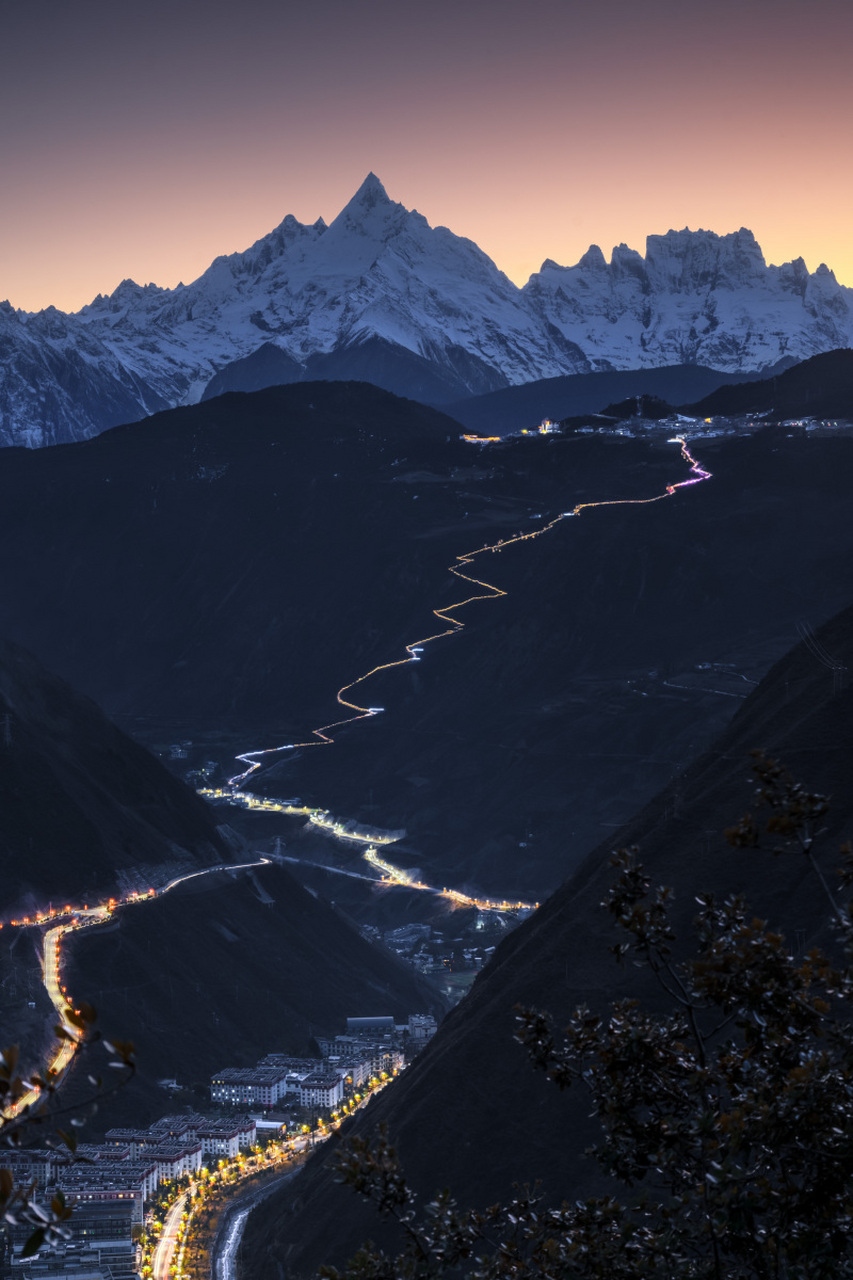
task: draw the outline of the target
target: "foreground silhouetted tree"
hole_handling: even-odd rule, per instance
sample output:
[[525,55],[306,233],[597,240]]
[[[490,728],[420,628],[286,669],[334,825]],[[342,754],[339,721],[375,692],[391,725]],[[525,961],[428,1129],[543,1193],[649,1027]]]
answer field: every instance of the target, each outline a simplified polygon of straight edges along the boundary
[[[136,1072],[132,1043],[105,1039],[97,1027],[95,1010],[85,1002],[79,1008],[67,1007],[63,1012],[64,1022],[53,1028],[58,1039],[72,1042],[76,1046],[75,1059],[90,1059],[97,1046],[106,1052],[108,1068],[114,1068],[110,1079],[87,1073],[89,1094],[65,1105],[57,1093],[70,1068],[58,1071],[50,1068],[41,1073],[21,1073],[17,1046],[0,1050],[0,1239],[7,1226],[24,1224],[32,1228],[20,1256],[30,1257],[46,1244],[52,1244],[68,1236],[66,1224],[72,1213],[60,1191],[47,1203],[39,1195],[35,1184],[16,1183],[12,1167],[4,1167],[3,1148],[21,1151],[41,1140],[45,1145],[64,1152],[70,1163],[75,1159],[78,1145],[77,1132],[102,1099],[126,1085]],[[21,1105],[31,1092],[38,1094],[33,1101]]]
[[[322,1269],[333,1280],[398,1280],[463,1273],[477,1280],[549,1278],[612,1280],[772,1280],[832,1280],[853,1276],[853,928],[849,907],[839,904],[817,859],[815,843],[827,805],[825,798],[805,791],[777,763],[756,752],[757,801],[771,812],[761,831],[750,815],[725,834],[732,844],[749,849],[771,840],[774,854],[806,858],[826,896],[839,961],[819,948],[795,959],[781,935],[750,915],[743,900],[699,895],[693,958],[676,961],[669,889],[654,889],[632,850],[614,855],[616,878],[605,902],[623,936],[613,949],[618,960],[631,958],[651,971],[667,998],[663,1016],[630,999],[615,1003],[604,1017],[580,1006],[560,1038],[546,1013],[519,1010],[517,1037],[558,1089],[586,1089],[604,1133],[592,1152],[625,1193],[549,1209],[537,1193],[516,1187],[512,1201],[480,1212],[460,1209],[445,1191],[419,1212],[385,1131],[373,1146],[354,1138],[339,1158],[341,1178],[399,1223],[404,1240],[395,1257],[368,1244],[343,1271]],[[844,847],[841,886],[853,884],[853,859]]]

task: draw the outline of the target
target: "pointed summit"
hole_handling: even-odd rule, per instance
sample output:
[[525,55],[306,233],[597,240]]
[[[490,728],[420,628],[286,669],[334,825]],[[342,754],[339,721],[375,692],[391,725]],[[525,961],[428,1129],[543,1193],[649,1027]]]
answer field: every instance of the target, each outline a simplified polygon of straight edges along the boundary
[[351,200],[348,207],[357,205],[366,210],[374,208],[378,204],[392,204],[383,185],[379,178],[371,170],[366,177],[360,187]]
[[377,220],[381,222],[394,211],[403,207],[390,200],[382,183],[374,173],[370,172],[356,192],[332,223],[333,227],[345,226],[363,228],[367,223],[374,224]]

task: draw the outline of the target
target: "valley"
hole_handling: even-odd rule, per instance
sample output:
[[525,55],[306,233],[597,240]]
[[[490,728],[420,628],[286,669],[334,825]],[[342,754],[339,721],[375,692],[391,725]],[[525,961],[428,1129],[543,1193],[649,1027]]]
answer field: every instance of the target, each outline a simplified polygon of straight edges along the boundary
[[851,0],[470,4],[283,4],[267,0],[101,5],[6,6],[0,256],[0,1280],[853,1280],[853,240],[850,235]]
[[[42,844],[43,871],[27,862],[28,818],[62,775],[58,764],[31,766],[44,750],[125,776],[133,744],[93,718],[87,755],[64,742],[80,718],[67,686],[45,683],[41,701],[25,691],[46,680],[35,662],[9,647],[6,693],[10,861],[28,874],[6,886],[6,908],[33,954],[51,922],[51,866],[69,904],[108,903],[64,940],[62,982],[72,999],[93,999],[104,1024],[136,1039],[141,1070],[132,1090],[109,1099],[94,1129],[148,1123],[164,1110],[163,1079],[177,1080],[186,1107],[225,1060],[245,1064],[267,1052],[304,1053],[313,1037],[361,1011],[442,1013],[467,992],[447,1027],[466,1027],[497,968],[502,974],[586,854],[668,786],[662,829],[679,823],[689,798],[682,771],[725,726],[785,648],[845,601],[852,534],[843,519],[853,468],[853,442],[843,430],[690,423],[677,433],[632,422],[599,429],[575,425],[474,442],[449,418],[360,385],[313,384],[227,398],[112,432],[66,450],[9,455],[0,520],[10,553],[2,623],[154,750],[142,796],[164,795],[188,845],[167,838],[140,860],[128,833],[119,878],[77,853],[78,877],[55,834]],[[55,986],[59,935],[51,933],[43,971]],[[696,837],[706,859],[714,842],[713,817]],[[202,844],[189,849],[193,805]],[[489,1031],[495,1064],[503,1052]]]
[[[545,536],[560,523],[590,509],[624,505],[646,505],[674,495],[679,490],[712,477],[693,456],[684,437],[676,437],[667,443],[679,444],[682,458],[689,466],[689,479],[668,484],[662,493],[644,497],[581,502],[543,524],[483,546],[474,551],[458,554],[448,569],[454,577],[475,588],[475,594],[431,612],[446,629],[404,644],[407,657],[378,664],[336,692],[337,704],[354,714],[314,729],[308,741],[245,751],[236,758],[248,768],[230,779],[226,788],[202,788],[199,793],[218,802],[234,802],[248,810],[308,815],[310,822],[328,829],[341,839],[366,842],[370,845],[362,857],[379,873],[380,883],[435,894],[448,900],[455,907],[466,907],[484,911],[526,913],[539,906],[535,903],[471,896],[454,889],[435,889],[378,854],[372,843],[389,844],[403,837],[360,835],[349,825],[326,818],[322,811],[309,810],[289,802],[256,796],[244,789],[249,778],[274,762],[272,758],[313,746],[334,746],[333,731],[382,714],[384,708],[362,705],[351,700],[354,691],[377,676],[421,661],[428,646],[461,632],[466,624],[456,616],[458,611],[475,602],[499,599],[506,591],[464,570],[473,569],[479,557],[502,552],[505,548]],[[543,424],[538,434],[547,435],[557,428]],[[489,440],[465,437],[470,442],[485,444]]]
[[[407,657],[378,665],[337,692],[337,703],[356,714],[313,730],[313,741],[243,752],[238,758],[248,769],[229,780],[227,788],[201,788],[199,793],[219,802],[235,803],[249,810],[307,816],[312,824],[326,829],[342,841],[369,845],[362,856],[381,885],[431,894],[445,899],[452,907],[508,913],[521,917],[538,907],[538,903],[473,896],[451,888],[436,889],[378,854],[374,844],[389,845],[406,834],[361,833],[323,812],[253,795],[243,789],[248,778],[268,764],[271,757],[312,745],[334,745],[333,731],[382,713],[382,709],[359,705],[347,696],[377,674],[420,661],[427,647],[464,629],[465,624],[455,615],[472,602],[499,598],[507,593],[469,572],[481,556],[502,552],[505,547],[537,539],[547,534],[563,520],[580,515],[586,509],[630,503],[644,505],[672,495],[680,489],[711,477],[692,455],[686,441],[680,437],[671,442],[678,445],[691,473],[687,480],[668,484],[661,494],[625,500],[611,499],[577,503],[574,508],[539,526],[456,556],[450,572],[458,579],[480,591],[432,613],[446,629],[405,644]],[[67,1037],[59,1045],[48,1069],[56,1076],[62,1076],[70,1066],[76,1046],[75,1033],[65,1017],[66,1005],[74,999],[60,983],[60,947],[64,937],[87,927],[106,923],[115,911],[162,896],[192,880],[215,873],[233,872],[269,864],[270,858],[263,857],[256,861],[211,867],[185,873],[146,891],[133,890],[123,901],[112,897],[101,906],[67,906],[62,914],[68,921],[52,924],[57,914],[52,908],[46,914],[8,922],[13,927],[45,927],[43,973],[46,991]],[[18,1102],[14,1114],[37,1102],[37,1088]]]

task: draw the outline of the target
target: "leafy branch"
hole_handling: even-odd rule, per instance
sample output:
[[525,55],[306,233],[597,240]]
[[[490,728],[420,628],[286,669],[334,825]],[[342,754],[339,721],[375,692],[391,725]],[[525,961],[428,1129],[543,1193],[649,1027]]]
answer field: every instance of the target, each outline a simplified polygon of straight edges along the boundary
[[[420,1210],[383,1129],[375,1146],[354,1138],[339,1156],[339,1176],[403,1229],[404,1248],[394,1256],[367,1244],[342,1272],[322,1270],[332,1280],[384,1280],[442,1276],[463,1266],[472,1280],[544,1277],[610,1280],[836,1280],[853,1277],[853,932],[850,910],[831,889],[818,856],[829,801],[796,782],[779,763],[755,752],[756,810],[770,810],[762,827],[748,814],[725,834],[736,848],[762,849],[769,836],[773,854],[803,856],[829,904],[831,922],[844,947],[845,963],[838,965],[819,947],[795,958],[780,933],[749,913],[743,898],[698,894],[692,946],[686,959],[672,924],[673,891],[654,887],[633,849],[613,856],[615,879],[603,903],[620,935],[612,950],[619,962],[630,956],[652,976],[670,1006],[661,1015],[634,999],[619,999],[604,1014],[580,1005],[559,1035],[546,1012],[518,1009],[516,1037],[559,1090],[584,1089],[602,1129],[592,1153],[623,1194],[548,1209],[537,1192],[517,1188],[511,1201],[484,1211],[460,1210],[446,1190]],[[843,846],[841,888],[853,884],[853,857]]]
[[[79,1111],[93,1113],[99,1102],[125,1086],[135,1073],[133,1046],[130,1042],[105,1039],[96,1025],[97,1018],[94,1008],[84,1003],[78,1008],[68,1007],[63,1010],[63,1022],[54,1028],[57,1038],[75,1045],[74,1059],[91,1056],[95,1046],[100,1045],[108,1055],[108,1067],[113,1073],[108,1080],[90,1073],[86,1076],[91,1090],[87,1099],[63,1105],[58,1103],[58,1090],[69,1073],[71,1062],[62,1071],[50,1068],[41,1073],[21,1074],[19,1048],[14,1045],[0,1052],[0,1144],[21,1151],[39,1128],[49,1129],[48,1146],[65,1148],[71,1161],[76,1158],[78,1145],[77,1131],[85,1122]],[[16,1185],[12,1168],[3,1167],[0,1154],[0,1222],[9,1226],[25,1223],[33,1228],[23,1248],[22,1257],[32,1256],[45,1244],[51,1244],[67,1237],[67,1223],[72,1211],[58,1191],[47,1208],[37,1201],[36,1184]],[[68,1115],[70,1119],[68,1128],[60,1128],[56,1123]]]

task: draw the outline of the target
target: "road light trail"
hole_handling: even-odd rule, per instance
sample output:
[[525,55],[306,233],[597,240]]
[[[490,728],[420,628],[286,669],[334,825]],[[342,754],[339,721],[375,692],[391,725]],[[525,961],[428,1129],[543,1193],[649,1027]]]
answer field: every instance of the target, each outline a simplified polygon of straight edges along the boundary
[[213,873],[248,869],[270,863],[270,858],[263,856],[261,858],[249,863],[222,865],[217,865],[194,872],[185,874],[174,879],[170,882],[160,891],[159,896],[162,896],[182,883],[195,878]]
[[[60,983],[60,944],[64,934],[109,917],[109,910],[99,907],[75,913],[69,923],[55,925],[45,935],[43,947],[42,976],[45,988],[58,1017],[61,1036],[57,1047],[45,1073],[50,1080],[57,1083],[67,1070],[80,1043],[81,1031],[69,1021],[67,1016],[72,1007]],[[34,1085],[11,1106],[0,1112],[0,1120],[11,1120],[36,1103],[42,1091],[40,1087]]]
[[301,748],[333,745],[332,731],[379,714],[384,708],[362,705],[346,696],[374,676],[418,661],[425,646],[464,629],[465,624],[454,615],[461,609],[477,601],[495,599],[506,595],[507,591],[465,572],[483,554],[500,552],[513,545],[538,538],[549,532],[566,519],[578,516],[585,510],[602,507],[632,505],[647,505],[672,496],[679,490],[711,478],[711,474],[693,457],[684,438],[678,435],[667,442],[680,444],[682,457],[690,465],[690,475],[686,480],[666,486],[664,492],[646,498],[632,499],[614,499],[579,503],[572,510],[561,513],[539,528],[516,534],[457,556],[449,568],[450,573],[479,590],[452,604],[432,611],[435,617],[446,626],[441,630],[405,645],[406,657],[379,664],[339,689],[336,695],[337,703],[354,714],[314,729],[310,740],[242,753],[235,758],[248,767],[242,772],[229,780],[229,787],[238,788],[253,774],[262,768],[266,758]]
[[[56,1087],[70,1065],[83,1037],[80,1031],[67,1017],[75,1008],[60,979],[61,943],[66,934],[109,920],[116,907],[130,905],[161,897],[182,883],[203,875],[247,869],[269,864],[270,858],[263,856],[253,862],[237,864],[219,864],[177,877],[164,886],[158,893],[152,889],[144,893],[133,891],[121,900],[110,898],[106,904],[78,909],[68,906],[60,913],[53,912],[8,922],[12,927],[27,927],[46,923],[57,916],[70,918],[66,921],[55,924],[45,933],[43,945],[42,976],[44,986],[58,1017],[61,1032],[60,1039],[45,1073]],[[43,1090],[34,1085],[12,1105],[0,1111],[0,1122],[15,1119],[23,1111],[36,1103]]]
[[[307,813],[310,821],[324,826],[343,838],[343,825],[328,818],[327,813],[257,796],[239,788],[253,774],[262,768],[266,758],[301,748],[334,745],[332,731],[382,713],[383,708],[362,705],[346,696],[377,674],[420,661],[425,646],[463,630],[466,624],[454,615],[476,601],[494,599],[507,595],[506,591],[466,571],[482,554],[500,552],[508,547],[543,536],[567,519],[579,516],[583,511],[602,507],[651,504],[674,495],[680,490],[710,479],[712,475],[693,457],[684,436],[676,436],[666,442],[680,445],[682,459],[690,465],[688,479],[665,486],[664,491],[646,498],[601,500],[579,503],[569,511],[563,512],[538,528],[510,536],[457,556],[448,568],[451,574],[475,588],[474,593],[445,607],[433,609],[434,616],[446,626],[441,630],[405,645],[406,657],[379,664],[339,689],[336,695],[337,703],[354,714],[314,729],[309,740],[242,753],[235,758],[248,767],[243,772],[229,779],[227,788],[202,791],[205,795],[234,799],[248,807],[293,813]],[[402,869],[378,857],[373,846],[381,841],[369,837],[349,835],[345,838],[369,840],[371,846],[363,857],[380,871],[381,882],[401,885],[442,896],[456,905],[477,907],[481,910],[502,912],[533,909],[537,904],[474,898],[455,890],[437,889],[414,879]],[[500,441],[499,437],[464,436],[467,441],[482,445]],[[540,429],[544,434],[553,424],[543,423]],[[393,843],[393,838],[382,842]]]
[[186,1192],[175,1201],[169,1210],[164,1221],[163,1230],[152,1258],[152,1268],[153,1280],[169,1280],[176,1249],[182,1237],[181,1226],[181,1219],[186,1203]]
[[375,848],[369,848],[362,857],[382,873],[380,883],[401,886],[433,894],[446,899],[458,907],[475,907],[481,911],[492,911],[502,913],[536,910],[540,904],[516,900],[481,898],[470,896],[455,890],[445,888],[439,889],[415,878],[412,874],[396,866],[377,854]]
[[395,832],[372,829],[368,831],[357,831],[347,824],[336,819],[325,810],[271,797],[260,796],[235,789],[230,784],[226,787],[198,788],[196,793],[210,800],[223,800],[251,810],[301,816],[306,816],[311,824],[317,826],[344,841],[368,844],[394,844],[406,834],[404,829]]

